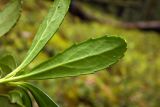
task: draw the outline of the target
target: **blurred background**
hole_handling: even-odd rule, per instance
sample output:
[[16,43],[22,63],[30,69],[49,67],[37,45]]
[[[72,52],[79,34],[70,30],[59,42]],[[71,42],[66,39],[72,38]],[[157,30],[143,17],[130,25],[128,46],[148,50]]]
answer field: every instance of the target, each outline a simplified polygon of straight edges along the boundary
[[[35,84],[43,89],[47,93],[62,107],[160,107],[160,0],[72,0],[70,10],[59,30],[43,50],[29,67],[33,67],[64,50],[76,42],[77,43],[85,40],[89,38],[94,38],[106,35],[113,35],[120,36],[126,40],[128,44],[128,49],[122,60],[108,69],[103,70],[94,74],[69,78],[61,78],[53,80],[37,81],[31,81]],[[51,0],[23,0],[23,6],[22,15],[16,26],[5,36],[0,39],[0,51],[7,51],[14,55],[19,63],[23,60],[31,44],[35,34],[41,22],[46,15],[53,1]],[[8,0],[0,0],[0,9],[2,10],[5,6]]]

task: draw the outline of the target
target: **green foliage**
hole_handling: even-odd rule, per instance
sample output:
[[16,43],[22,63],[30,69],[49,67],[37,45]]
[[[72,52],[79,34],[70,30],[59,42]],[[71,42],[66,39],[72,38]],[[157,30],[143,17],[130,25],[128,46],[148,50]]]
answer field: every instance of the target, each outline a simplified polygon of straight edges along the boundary
[[20,17],[21,5],[21,0],[11,0],[9,4],[7,4],[6,8],[1,12],[0,13],[0,20],[1,18],[0,23],[0,37],[2,36],[10,30],[15,24],[19,18]]
[[14,90],[10,92],[9,93],[9,94],[11,102],[11,103],[15,104],[14,103],[19,105],[23,107],[23,102],[21,96],[21,94],[19,90]]
[[62,22],[68,10],[70,2],[70,0],[56,0],[54,3],[54,4],[50,10],[48,14],[40,26],[38,31],[37,32],[37,33],[34,40],[33,39],[33,43],[26,57],[19,67],[14,71],[17,71],[22,69],[30,63],[37,55],[45,45],[51,38],[57,30]]
[[[26,83],[20,83],[19,85],[25,88],[23,89],[26,89],[26,92],[29,90],[35,99],[39,106],[40,107],[58,107],[50,97],[42,91],[36,87],[30,84]],[[27,105],[26,107],[28,107]]]
[[0,104],[4,106],[2,107],[22,107],[16,104],[11,103],[9,99],[7,98],[9,97],[4,96],[0,96]]
[[14,70],[15,69],[17,65],[13,56],[11,55],[7,55],[7,54],[3,56],[1,55],[0,59],[0,63],[6,65],[7,66],[12,70]]
[[[16,67],[17,65],[14,58],[13,58],[13,56],[9,55],[6,54],[6,55],[2,55],[2,54],[0,54],[1,56],[0,56],[0,68],[1,68],[1,70],[3,70],[1,71],[1,77],[4,77],[6,74],[10,73],[12,70],[14,70]],[[2,71],[4,71],[2,72]]]
[[[26,107],[32,107],[31,97],[28,92],[29,90],[32,95],[39,106],[40,107],[58,107],[51,98],[47,96],[44,92],[32,85],[28,83],[21,82],[19,81],[38,79],[45,79],[56,78],[61,77],[76,76],[84,74],[88,74],[96,72],[96,71],[104,69],[117,62],[121,58],[123,57],[127,46],[124,40],[118,37],[112,37],[106,36],[94,39],[88,40],[87,41],[73,46],[62,53],[40,64],[34,68],[28,70],[23,73],[25,67],[27,67],[38,54],[41,50],[51,38],[55,34],[63,20],[68,10],[70,4],[70,0],[55,0],[53,5],[50,10],[48,14],[40,26],[31,47],[28,52],[25,58],[17,68],[16,62],[12,56],[8,55],[0,58],[0,65],[2,77],[0,80],[0,83],[3,84],[8,85],[9,89],[8,94],[4,95],[9,96],[10,100],[10,106],[9,101],[7,97],[0,97],[3,102],[7,104],[8,107],[19,107],[17,106]],[[20,0],[14,0],[15,3],[20,3]],[[17,8],[14,13],[19,12],[19,8]],[[15,19],[18,17],[12,17]]]
[[[70,0],[56,0],[54,3],[54,4],[50,10],[48,14],[40,26],[38,31],[37,32],[37,33],[34,40],[33,39],[33,43],[26,57],[19,67],[18,66],[16,70],[15,68],[15,70],[11,75],[11,76],[15,74],[21,70],[29,64],[37,55],[45,45],[51,38],[57,30],[62,22],[68,10],[70,2]],[[10,76],[9,74],[8,77]]]
[[[46,87],[47,83],[47,89],[46,89],[53,98],[57,98],[54,100],[61,101],[61,106],[80,107],[122,107],[126,106],[127,107],[143,107],[145,104],[145,107],[159,107],[159,103],[160,93],[158,90],[160,90],[160,59],[160,47],[159,43],[160,39],[160,34],[156,32],[152,31],[146,31],[135,29],[126,29],[119,26],[112,25],[95,22],[84,23],[83,20],[79,20],[75,17],[71,16],[67,16],[65,21],[64,21],[59,33],[64,32],[66,37],[68,41],[79,41],[80,37],[81,41],[91,37],[91,35],[97,34],[95,36],[107,34],[111,35],[118,34],[127,41],[127,51],[124,58],[116,64],[107,69],[97,73],[94,75],[82,76],[78,78],[70,78],[54,80],[46,81],[48,82],[39,83],[41,87]],[[54,41],[48,45],[50,45],[59,43],[59,41]],[[58,50],[61,45],[58,45],[54,50]],[[59,89],[65,90],[61,93],[59,93]],[[55,85],[58,85],[58,87],[53,87],[53,81]],[[73,19],[76,22],[71,23]],[[76,37],[73,35],[77,35]],[[55,96],[59,96],[58,98]]]
[[116,60],[119,59],[123,56],[123,54],[126,50],[126,43],[121,38],[115,37],[107,37],[106,36],[96,39],[92,39],[87,41],[73,46],[62,53],[58,55],[39,65],[31,70],[31,72],[16,78],[38,79],[45,79],[61,77],[72,76],[77,76],[83,74],[88,74],[93,73],[97,71],[105,68],[108,67],[118,61]]
[[32,101],[30,97],[28,92],[26,91],[25,90],[22,86],[22,89],[21,87],[17,89],[9,92],[10,99],[12,103],[15,103],[23,107],[32,107]]

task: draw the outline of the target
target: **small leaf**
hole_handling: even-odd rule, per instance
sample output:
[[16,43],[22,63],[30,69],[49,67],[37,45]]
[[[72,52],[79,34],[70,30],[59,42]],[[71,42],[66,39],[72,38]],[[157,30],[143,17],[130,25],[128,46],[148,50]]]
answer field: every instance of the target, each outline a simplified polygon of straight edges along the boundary
[[16,68],[17,64],[13,56],[11,55],[4,55],[0,57],[0,64],[6,65],[7,66],[12,70],[14,70]]
[[82,43],[73,46],[62,53],[39,65],[32,70],[27,74],[17,77],[15,77],[15,81],[17,79],[47,79],[60,77],[73,76],[77,76],[83,74],[88,74],[96,72],[96,71],[104,69],[115,63],[123,56],[124,56],[124,52],[126,51],[126,44],[124,40],[118,37],[109,37],[105,36],[97,39],[92,39]]
[[12,70],[6,65],[0,63],[0,78],[4,77],[5,76],[11,72]]
[[0,58],[0,63],[1,73],[1,77],[3,77],[9,73],[16,68],[17,64],[16,66],[16,62],[13,57],[14,56],[8,55],[1,55]]
[[28,90],[29,90],[35,99],[37,103],[39,106],[40,107],[58,107],[52,99],[46,94],[42,91],[36,87],[30,84],[26,83],[23,83],[19,85],[23,87]]
[[23,107],[24,107],[23,104],[21,93],[17,90],[13,90],[9,92],[9,95],[11,103],[17,104]]
[[15,24],[19,18],[20,17],[21,5],[21,0],[11,0],[11,1],[1,13],[0,11],[0,37],[2,36],[10,30]]
[[16,104],[14,104],[10,102],[8,97],[4,96],[0,96],[0,105],[4,107],[22,107]]
[[47,16],[44,20],[40,26],[38,31],[36,35],[34,41],[33,39],[33,43],[26,57],[19,67],[16,69],[18,69],[17,71],[22,69],[30,63],[37,55],[46,44],[56,32],[61,24],[68,10],[70,4],[70,0],[55,0],[54,3]]
[[32,102],[30,97],[26,91],[22,88],[23,89],[12,90],[14,91],[9,92],[10,99],[12,103],[15,103],[22,106],[23,107],[32,107]]

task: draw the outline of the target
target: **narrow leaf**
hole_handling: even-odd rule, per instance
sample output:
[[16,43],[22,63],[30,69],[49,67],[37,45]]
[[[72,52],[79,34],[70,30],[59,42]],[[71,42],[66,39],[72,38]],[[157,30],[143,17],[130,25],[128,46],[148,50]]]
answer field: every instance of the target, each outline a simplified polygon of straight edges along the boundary
[[30,84],[26,83],[23,83],[19,85],[29,90],[35,99],[37,103],[39,106],[40,107],[58,107],[52,99],[46,94],[42,91],[36,87]]
[[0,12],[0,37],[2,36],[10,30],[15,24],[19,18],[20,17],[21,5],[21,0],[11,0],[10,2],[2,12]]
[[28,92],[23,89],[20,91],[22,95],[22,99],[23,103],[25,106],[26,107],[32,107],[32,101],[28,93]]
[[53,5],[50,10],[48,15],[44,20],[40,26],[38,31],[36,35],[34,41],[33,39],[33,43],[26,57],[22,63],[18,68],[20,70],[22,69],[30,63],[37,55],[46,44],[48,42],[58,29],[62,22],[68,10],[70,2],[70,0],[55,0]]
[[124,40],[118,37],[109,37],[105,36],[97,39],[92,39],[82,43],[73,46],[62,53],[41,64],[36,67],[29,73],[15,78],[20,79],[20,78],[24,79],[47,79],[60,77],[73,76],[77,76],[83,74],[88,74],[93,73],[99,70],[106,68],[115,63],[123,56],[125,51],[126,51],[126,44]]

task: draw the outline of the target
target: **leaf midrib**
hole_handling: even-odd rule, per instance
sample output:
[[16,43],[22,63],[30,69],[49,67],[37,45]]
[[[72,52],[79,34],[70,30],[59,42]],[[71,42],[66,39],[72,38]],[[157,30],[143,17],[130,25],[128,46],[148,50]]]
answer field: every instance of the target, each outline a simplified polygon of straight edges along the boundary
[[[44,71],[47,71],[54,68],[59,67],[59,66],[62,66],[69,63],[72,63],[78,61],[78,60],[83,60],[83,59],[86,59],[86,58],[93,57],[93,56],[96,56],[105,53],[106,51],[111,51],[117,49],[118,47],[121,47],[121,45],[118,46],[119,45],[115,46],[115,47],[109,50],[106,50],[96,54],[94,54],[92,56],[89,56],[88,55],[84,57],[81,57],[81,58],[77,58],[78,59],[70,60],[71,61],[65,62],[65,63],[60,63],[60,64],[55,65],[54,67],[52,66],[52,67],[48,67],[48,68],[39,71],[39,72],[35,72],[36,70],[32,71],[34,73],[26,74],[26,75],[24,75],[24,77],[27,77],[32,75],[35,75]],[[22,77],[23,77],[23,76]]]
[[[48,23],[48,22],[47,20],[47,25],[44,31],[43,32],[41,37],[40,38],[40,39],[37,43],[34,47],[30,53],[25,59],[22,64],[23,65],[28,59],[32,54],[38,45],[41,41],[40,40],[44,39],[43,38],[43,37],[47,30],[49,25],[55,20],[52,20]],[[56,6],[56,9],[54,13],[58,12],[57,11],[58,6],[57,8]],[[55,15],[55,13],[51,18],[51,19],[56,16]],[[59,3],[62,1],[59,1],[58,4],[59,6]]]

